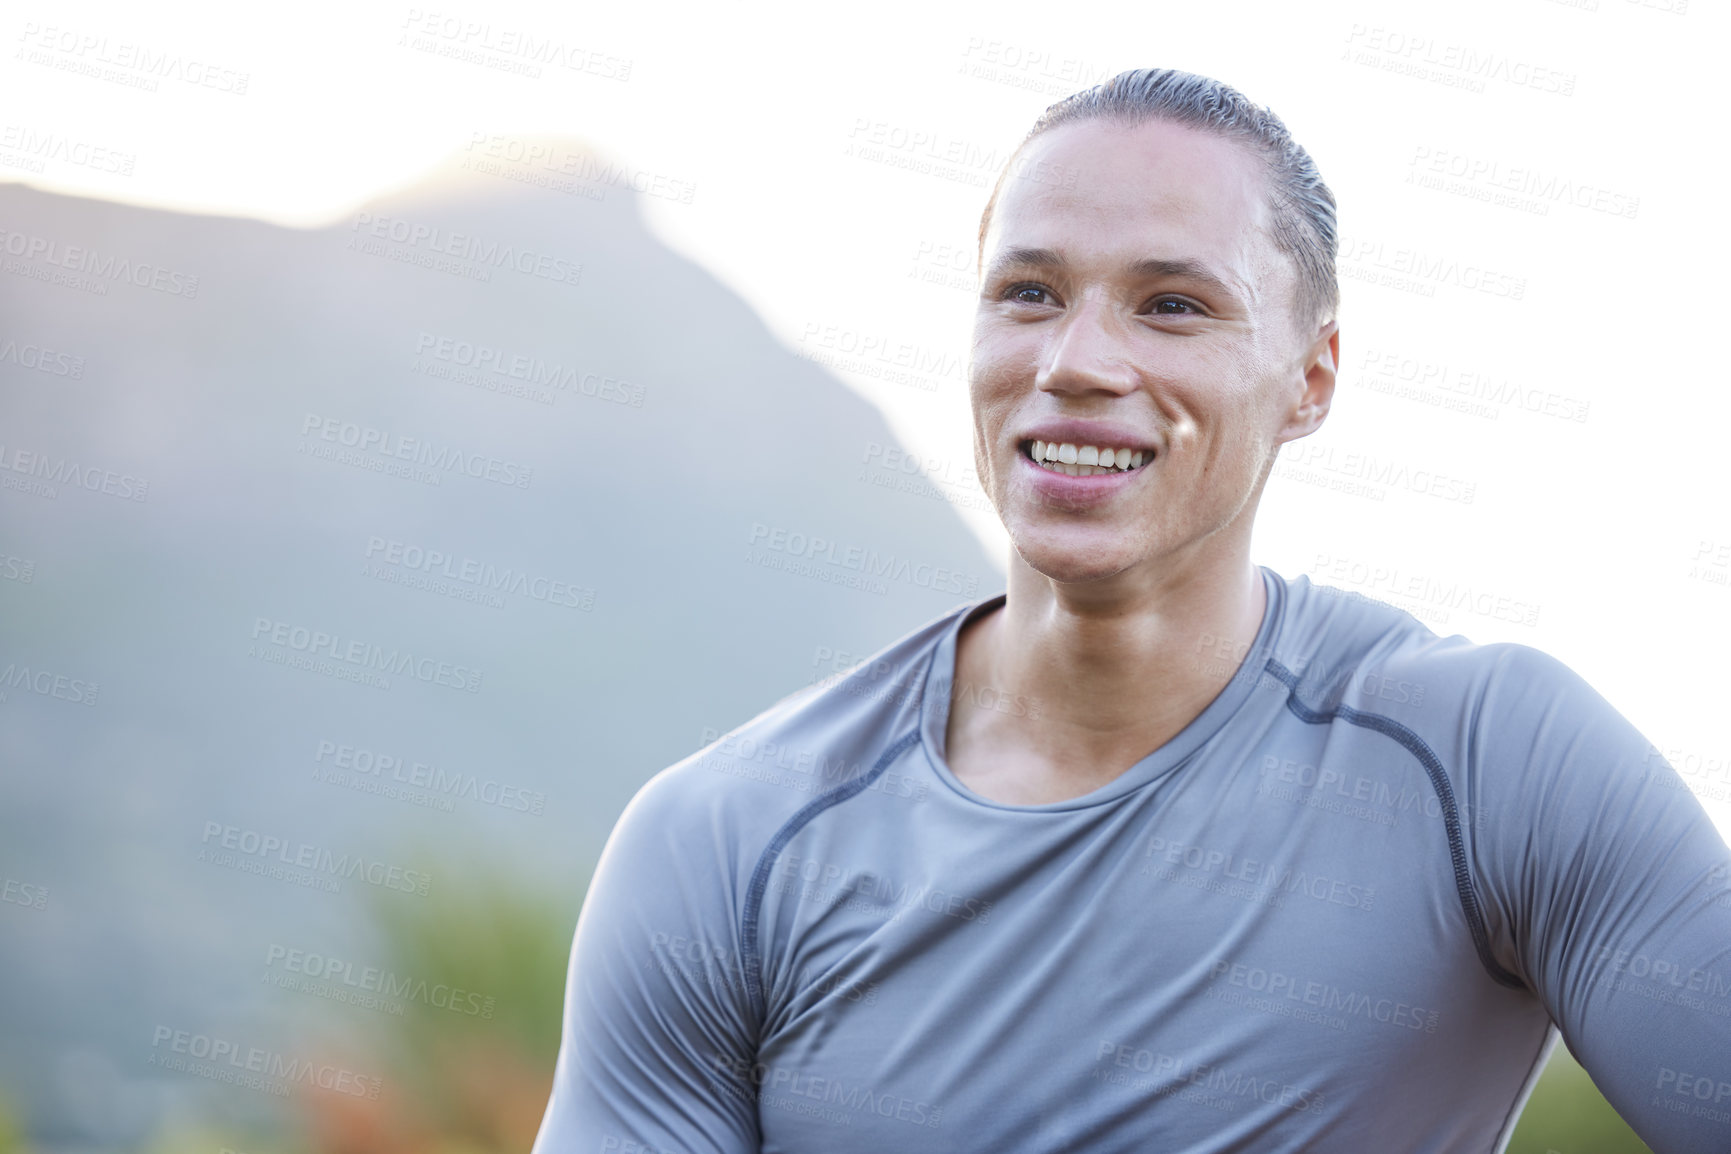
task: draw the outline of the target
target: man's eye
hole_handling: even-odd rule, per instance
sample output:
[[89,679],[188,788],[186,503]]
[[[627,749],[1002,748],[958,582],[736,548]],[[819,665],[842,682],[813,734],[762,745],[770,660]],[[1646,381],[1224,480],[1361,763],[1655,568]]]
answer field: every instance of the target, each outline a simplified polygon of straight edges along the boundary
[[1041,304],[1049,303],[1050,291],[1044,287],[1036,284],[1017,284],[1008,289],[1005,295],[1006,299],[1016,300],[1018,303]]
[[1155,315],[1173,316],[1188,315],[1199,311],[1187,301],[1174,298],[1163,298],[1153,302],[1152,311]]

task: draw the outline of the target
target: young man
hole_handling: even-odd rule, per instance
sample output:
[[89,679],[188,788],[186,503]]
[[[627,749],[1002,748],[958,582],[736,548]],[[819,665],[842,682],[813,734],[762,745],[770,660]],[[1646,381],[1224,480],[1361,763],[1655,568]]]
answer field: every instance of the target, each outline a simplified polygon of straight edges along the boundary
[[1277,118],[1216,81],[1163,69],[1130,72],[1048,109],[1010,164],[982,223],[982,281],[970,365],[977,468],[1014,543],[1007,594],[960,608],[902,639],[837,682],[787,700],[645,785],[613,830],[576,930],[556,1080],[535,1154],[575,1152],[1266,1151],[1500,1151],[1559,1031],[1615,1107],[1660,1154],[1731,1150],[1731,852],[1678,776],[1628,722],[1565,666],[1532,648],[1438,637],[1398,609],[1282,578],[1248,559],[1253,515],[1280,444],[1315,432],[1329,411],[1338,357],[1333,197]]

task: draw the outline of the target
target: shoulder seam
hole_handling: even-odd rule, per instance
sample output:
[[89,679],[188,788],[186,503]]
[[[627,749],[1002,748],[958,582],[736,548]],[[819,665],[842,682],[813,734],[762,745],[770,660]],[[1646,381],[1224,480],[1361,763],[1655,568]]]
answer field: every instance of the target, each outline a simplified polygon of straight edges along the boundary
[[917,725],[884,751],[870,771],[837,786],[807,803],[781,826],[760,855],[748,887],[741,925],[741,958],[744,980],[752,1009],[760,1021],[766,1012],[762,987],[761,958],[758,939],[760,912],[775,859],[798,832],[823,811],[855,796],[870,786],[897,758],[918,740],[919,730]]
[[1492,955],[1487,930],[1466,857],[1457,804],[1449,781],[1438,757],[1415,732],[1391,718],[1341,705],[1326,713],[1308,708],[1297,696],[1298,677],[1271,656],[1264,669],[1288,688],[1287,709],[1306,724],[1327,724],[1337,718],[1388,737],[1405,747],[1425,769],[1439,800],[1448,841],[1457,894],[1478,955],[1489,976],[1500,985],[1516,989],[1527,989],[1526,983],[1498,963]]

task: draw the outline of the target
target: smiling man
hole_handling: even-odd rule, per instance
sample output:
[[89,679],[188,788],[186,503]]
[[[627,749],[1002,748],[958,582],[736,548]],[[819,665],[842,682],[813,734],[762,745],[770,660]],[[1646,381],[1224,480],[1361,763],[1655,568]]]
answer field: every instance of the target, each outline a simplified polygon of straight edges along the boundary
[[1337,359],[1334,198],[1278,119],[1217,81],[1164,69],[1130,72],[1049,108],[1007,167],[981,224],[982,276],[970,364],[977,468],[1013,542],[1007,593],[959,608],[898,641],[838,681],[789,699],[649,782],[620,818],[601,860],[574,939],[559,1064],[536,1152],[1253,1151],[1500,1151],[1559,1032],[1624,1118],[1660,1153],[1731,1150],[1731,854],[1697,801],[1647,741],[1583,681],[1539,650],[1440,637],[1393,607],[1282,577],[1249,559],[1253,515],[1280,445],[1315,431],[1329,412]]

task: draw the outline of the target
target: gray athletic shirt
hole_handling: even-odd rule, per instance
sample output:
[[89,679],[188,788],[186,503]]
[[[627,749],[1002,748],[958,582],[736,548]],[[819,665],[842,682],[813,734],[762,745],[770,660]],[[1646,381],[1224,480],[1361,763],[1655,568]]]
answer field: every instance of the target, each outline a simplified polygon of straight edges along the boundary
[[1250,651],[1185,654],[1236,671],[1218,697],[1178,734],[1107,785],[1065,802],[1012,806],[971,793],[945,765],[946,720],[954,695],[1015,713],[1040,703],[954,682],[956,636],[964,620],[1002,605],[1002,595],[957,608],[826,685],[797,694],[648,781],[619,818],[598,865],[575,933],[555,1081],[534,1154],[768,1152],[801,1154],[1312,1151],[1388,1154],[1501,1151],[1558,1031],[1618,1112],[1658,1152],[1731,1152],[1731,853],[1687,785],[1630,723],[1562,663],[1530,647],[1441,638],[1397,608],[1263,569],[1268,610]]

